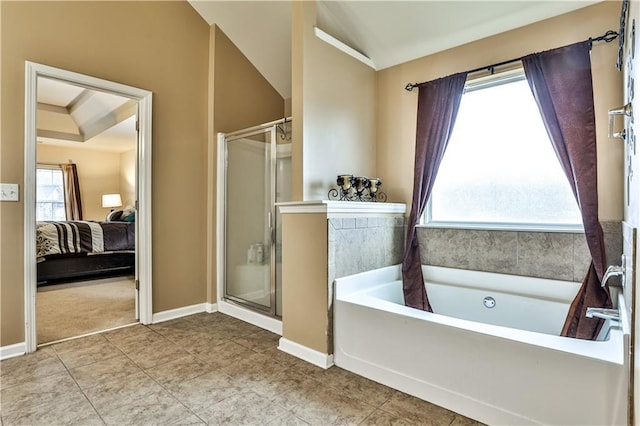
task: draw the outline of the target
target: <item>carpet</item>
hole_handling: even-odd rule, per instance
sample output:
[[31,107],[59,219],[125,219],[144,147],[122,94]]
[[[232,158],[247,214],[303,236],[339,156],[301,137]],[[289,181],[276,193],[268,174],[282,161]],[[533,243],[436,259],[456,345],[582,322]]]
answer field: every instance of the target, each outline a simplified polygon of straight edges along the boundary
[[43,287],[38,289],[37,296],[36,311],[37,343],[42,344],[78,336],[136,322],[135,317],[135,282],[133,277],[120,277],[106,279]]

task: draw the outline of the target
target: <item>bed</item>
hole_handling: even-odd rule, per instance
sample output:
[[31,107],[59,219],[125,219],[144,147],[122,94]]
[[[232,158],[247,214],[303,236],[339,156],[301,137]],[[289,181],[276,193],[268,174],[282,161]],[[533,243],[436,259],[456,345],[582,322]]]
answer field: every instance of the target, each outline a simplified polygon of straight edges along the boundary
[[[85,221],[65,221],[61,222],[47,221],[36,223],[37,275],[37,282],[38,286],[117,276],[130,275],[135,274],[135,221],[114,220],[114,216],[110,215],[107,221],[103,222]],[[117,220],[122,217],[116,216]]]

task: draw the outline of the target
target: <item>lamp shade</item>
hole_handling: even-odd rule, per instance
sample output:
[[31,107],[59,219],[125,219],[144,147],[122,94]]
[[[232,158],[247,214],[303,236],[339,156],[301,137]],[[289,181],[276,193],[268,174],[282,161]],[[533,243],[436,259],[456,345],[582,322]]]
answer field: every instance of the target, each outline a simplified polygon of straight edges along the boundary
[[102,195],[102,207],[105,208],[109,208],[118,207],[122,206],[122,202],[120,194],[116,193],[117,194],[106,194]]

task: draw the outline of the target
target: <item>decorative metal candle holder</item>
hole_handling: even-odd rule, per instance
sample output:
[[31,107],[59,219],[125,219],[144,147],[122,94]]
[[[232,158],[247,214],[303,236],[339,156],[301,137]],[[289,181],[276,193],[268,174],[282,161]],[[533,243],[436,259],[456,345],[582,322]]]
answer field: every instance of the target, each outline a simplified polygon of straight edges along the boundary
[[387,198],[386,194],[378,189],[383,184],[379,178],[355,177],[352,175],[337,175],[337,181],[338,188],[332,188],[327,195],[330,200],[349,201],[354,201],[385,202]]

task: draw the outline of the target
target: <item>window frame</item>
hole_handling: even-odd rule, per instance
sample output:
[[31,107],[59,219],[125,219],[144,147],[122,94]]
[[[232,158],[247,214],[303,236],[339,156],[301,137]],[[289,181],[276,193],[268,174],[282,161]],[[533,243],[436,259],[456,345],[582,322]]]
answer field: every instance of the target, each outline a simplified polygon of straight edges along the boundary
[[[46,170],[50,170],[59,171],[64,180],[64,176],[62,173],[62,168],[59,164],[54,164],[36,163],[36,176],[39,169]],[[65,216],[63,221],[67,221],[66,204],[66,194],[64,186],[64,183],[61,185],[63,194],[63,200],[62,204],[65,211]],[[36,212],[37,214],[37,208],[38,204],[43,203],[47,203],[52,204],[55,202],[42,201],[38,201],[37,193],[38,187],[37,178],[36,180],[36,194],[35,198]],[[60,221],[55,219],[41,219],[47,221]]]
[[[457,229],[480,230],[512,231],[533,232],[576,233],[584,233],[584,228],[583,223],[575,224],[534,223],[522,222],[484,222],[462,221],[437,221],[432,219],[432,197],[430,196],[424,211],[417,226],[428,228],[444,228]],[[502,72],[472,79],[465,84],[463,94],[496,86],[510,83],[526,79],[522,66]]]

